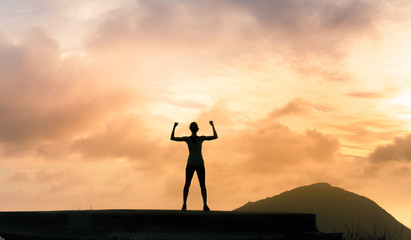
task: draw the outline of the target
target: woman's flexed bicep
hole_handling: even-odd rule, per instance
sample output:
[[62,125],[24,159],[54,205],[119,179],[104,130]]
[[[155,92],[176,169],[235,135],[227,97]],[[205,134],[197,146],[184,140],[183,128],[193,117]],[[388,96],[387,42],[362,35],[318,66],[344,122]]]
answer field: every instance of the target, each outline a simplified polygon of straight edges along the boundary
[[213,140],[218,138],[217,132],[216,132],[213,121],[211,121],[209,122],[212,127],[213,133],[213,135],[211,136],[202,136],[203,140]]
[[175,137],[175,130],[178,124],[179,123],[175,122],[173,128],[171,135],[170,140],[175,141],[186,141],[187,139],[187,137]]

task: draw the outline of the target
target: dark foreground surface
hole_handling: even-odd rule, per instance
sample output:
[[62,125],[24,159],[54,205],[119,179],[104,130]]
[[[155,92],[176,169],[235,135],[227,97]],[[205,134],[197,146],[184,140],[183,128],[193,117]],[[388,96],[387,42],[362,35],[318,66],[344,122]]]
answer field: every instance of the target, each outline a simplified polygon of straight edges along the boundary
[[90,211],[60,211],[38,212],[0,212],[0,236],[7,240],[32,240],[41,239],[60,240],[65,239],[70,240],[74,239],[85,240],[93,239],[106,240],[114,240],[161,239],[165,240],[178,239],[185,239],[189,240],[196,239],[228,239],[232,240],[245,239],[342,239],[341,233],[320,233],[316,227],[316,219],[314,214],[274,213],[255,213],[212,211],[211,212],[189,211],[185,212],[174,210],[92,210]]

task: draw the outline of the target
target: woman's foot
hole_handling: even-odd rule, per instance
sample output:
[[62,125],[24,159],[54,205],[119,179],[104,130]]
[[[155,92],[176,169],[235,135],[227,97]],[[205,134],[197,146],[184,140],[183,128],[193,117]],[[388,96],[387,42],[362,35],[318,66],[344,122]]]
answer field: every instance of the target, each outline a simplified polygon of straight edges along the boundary
[[182,211],[186,211],[186,204],[183,204],[182,209]]
[[206,205],[203,206],[203,211],[210,211],[209,207]]

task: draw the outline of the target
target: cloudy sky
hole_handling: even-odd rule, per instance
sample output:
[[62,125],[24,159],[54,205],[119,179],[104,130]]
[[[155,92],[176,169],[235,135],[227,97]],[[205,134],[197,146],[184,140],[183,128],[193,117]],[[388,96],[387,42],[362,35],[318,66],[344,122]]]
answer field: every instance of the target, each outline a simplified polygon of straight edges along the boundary
[[[249,202],[272,196],[302,185],[325,182],[371,198],[407,226],[411,227],[411,47],[411,1],[403,0],[168,0],[13,0],[0,0],[0,145],[0,210],[104,209],[109,208],[177,209],[181,207],[187,149],[184,143],[169,141],[173,123],[179,121],[176,136],[189,135],[189,122],[198,121],[201,135],[212,135],[209,119],[214,121],[220,139],[203,144],[210,208],[218,210],[231,210]],[[201,197],[197,179],[194,179],[189,197],[188,209],[201,209]]]

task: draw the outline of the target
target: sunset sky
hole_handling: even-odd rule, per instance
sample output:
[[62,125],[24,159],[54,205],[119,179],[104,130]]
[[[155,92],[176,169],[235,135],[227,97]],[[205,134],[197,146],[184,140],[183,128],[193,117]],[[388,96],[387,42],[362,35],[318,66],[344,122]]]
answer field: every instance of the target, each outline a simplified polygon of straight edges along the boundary
[[[188,154],[186,143],[169,141],[173,123],[179,122],[175,136],[189,135],[189,122],[198,121],[201,135],[212,135],[208,120],[213,120],[220,139],[203,143],[209,203],[211,210],[231,210],[251,201],[273,196],[290,189],[319,182],[326,182],[372,199],[406,226],[411,226],[411,1],[405,0],[100,0],[0,0],[0,211],[18,210],[136,209],[181,209],[185,167]],[[188,201],[188,209],[201,209],[202,203],[198,181],[194,177]]]

